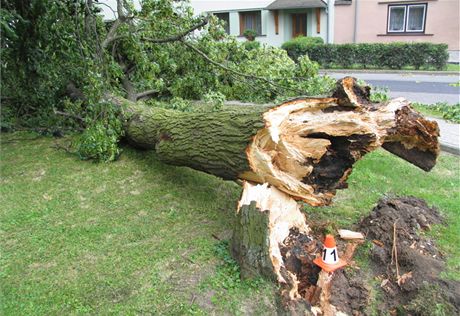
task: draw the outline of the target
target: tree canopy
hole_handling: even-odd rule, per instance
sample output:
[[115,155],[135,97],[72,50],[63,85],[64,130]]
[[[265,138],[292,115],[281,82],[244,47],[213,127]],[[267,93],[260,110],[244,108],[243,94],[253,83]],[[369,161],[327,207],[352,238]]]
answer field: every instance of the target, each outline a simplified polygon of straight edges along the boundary
[[93,158],[106,161],[115,159],[118,154],[117,144],[122,132],[118,108],[106,100],[108,94],[121,96],[131,101],[142,101],[154,106],[165,106],[187,111],[195,110],[188,101],[204,99],[220,104],[225,100],[238,100],[256,102],[276,101],[294,96],[324,94],[330,90],[333,82],[317,75],[318,66],[305,56],[296,63],[289,58],[284,50],[266,45],[256,45],[240,42],[225,33],[222,22],[212,15],[195,15],[188,1],[162,0],[141,0],[141,10],[135,10],[133,3],[127,0],[117,0],[117,8],[111,8],[116,19],[107,22],[101,13],[101,6],[106,5],[95,0],[16,0],[2,2],[1,14],[2,50],[1,67],[2,129],[33,128],[47,132],[58,130],[84,130],[76,145],[77,150],[82,158]]

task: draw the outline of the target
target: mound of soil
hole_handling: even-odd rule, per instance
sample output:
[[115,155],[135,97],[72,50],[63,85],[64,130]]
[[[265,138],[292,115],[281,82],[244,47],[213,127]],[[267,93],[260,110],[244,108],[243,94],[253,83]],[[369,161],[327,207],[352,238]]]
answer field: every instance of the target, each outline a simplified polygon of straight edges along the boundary
[[436,247],[433,241],[422,233],[423,229],[428,231],[433,224],[442,224],[443,220],[437,209],[429,207],[424,200],[412,197],[382,199],[367,217],[361,220],[357,229],[366,235],[367,239],[372,242],[370,251],[371,267],[371,275],[364,276],[362,272],[352,273],[348,270],[337,272],[333,280],[331,303],[340,310],[351,315],[365,315],[369,297],[369,289],[367,285],[372,279],[378,281],[384,296],[379,301],[378,311],[383,312],[388,312],[393,315],[433,315],[441,310],[446,315],[458,315],[460,308],[460,282],[442,280],[439,275],[445,268],[445,264],[442,254]]

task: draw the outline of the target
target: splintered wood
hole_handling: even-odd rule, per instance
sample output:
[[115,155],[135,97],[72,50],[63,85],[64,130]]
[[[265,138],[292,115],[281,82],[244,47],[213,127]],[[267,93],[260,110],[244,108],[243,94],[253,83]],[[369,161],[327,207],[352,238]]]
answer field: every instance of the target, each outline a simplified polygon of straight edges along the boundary
[[280,270],[283,265],[283,260],[279,245],[288,237],[291,230],[295,229],[304,234],[308,235],[310,231],[303,215],[297,202],[288,195],[266,183],[261,185],[254,185],[245,181],[243,185],[243,193],[238,205],[237,214],[237,219],[232,240],[232,250],[234,255],[240,264],[243,276],[250,276],[259,274],[253,272],[254,268],[263,271],[265,275],[273,278],[280,283],[287,283]]
[[[429,153],[431,148],[435,151],[428,156],[436,157],[436,146],[430,148],[431,143],[420,139],[415,140],[418,136],[401,135],[396,123],[403,124],[397,113],[407,111],[409,103],[402,98],[393,100],[384,106],[370,109],[363,106],[343,107],[336,98],[328,99],[301,99],[286,103],[265,113],[264,118],[266,127],[257,133],[247,152],[251,171],[244,174],[243,178],[262,183],[266,182],[275,185],[281,190],[296,198],[315,206],[329,204],[337,189],[346,188],[346,180],[351,171],[353,164],[363,156],[389,142],[394,144],[385,146],[390,150],[409,147],[412,153],[417,148]],[[413,158],[411,161],[420,165],[420,161],[408,154],[404,158]],[[425,160],[420,167],[427,168]],[[397,153],[402,155],[403,150]]]
[[238,206],[237,215],[231,247],[233,255],[241,267],[241,273],[243,277],[251,277],[262,274],[276,281],[281,287],[281,302],[283,310],[293,313],[315,311],[311,308],[316,306],[316,310],[333,311],[337,309],[329,303],[329,294],[331,276],[321,270],[312,262],[321,248],[321,243],[312,237],[304,215],[300,210],[298,203],[287,194],[268,184],[261,185],[244,182],[242,196]]

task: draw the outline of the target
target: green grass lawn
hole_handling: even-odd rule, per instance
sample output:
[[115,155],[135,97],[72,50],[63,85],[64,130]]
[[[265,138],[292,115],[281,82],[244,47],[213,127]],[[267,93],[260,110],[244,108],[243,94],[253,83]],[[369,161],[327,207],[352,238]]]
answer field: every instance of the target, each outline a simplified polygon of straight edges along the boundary
[[447,69],[445,70],[450,71],[458,71],[456,72],[460,71],[460,64],[448,64],[447,67]]
[[[240,191],[239,185],[186,168],[168,166],[158,161],[153,153],[125,148],[120,160],[109,164],[97,164],[81,161],[69,154],[52,148],[54,140],[49,138],[35,138],[29,134],[2,134],[0,194],[1,281],[3,315],[75,315],[79,314],[164,315],[240,314],[265,315],[275,314],[275,287],[264,280],[239,281],[237,268],[230,258],[226,244],[230,236],[234,212]],[[458,246],[460,226],[459,210],[460,158],[443,154],[432,172],[426,173],[383,151],[376,151],[358,163],[350,179],[350,189],[339,192],[334,207],[306,208],[308,215],[316,219],[329,219],[342,228],[348,226],[370,210],[382,195],[416,195],[439,207],[448,218],[449,228],[437,227],[433,232],[449,258],[448,277],[459,278],[460,251]]]

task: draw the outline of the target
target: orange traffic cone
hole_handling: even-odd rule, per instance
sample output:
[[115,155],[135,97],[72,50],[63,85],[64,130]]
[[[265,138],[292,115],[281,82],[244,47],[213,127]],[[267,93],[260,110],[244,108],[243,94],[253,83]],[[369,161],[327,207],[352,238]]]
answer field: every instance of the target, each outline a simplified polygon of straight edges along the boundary
[[347,262],[339,258],[334,237],[331,235],[325,235],[324,248],[322,252],[322,256],[316,258],[312,261],[320,267],[325,271],[329,273],[334,271],[347,265]]

